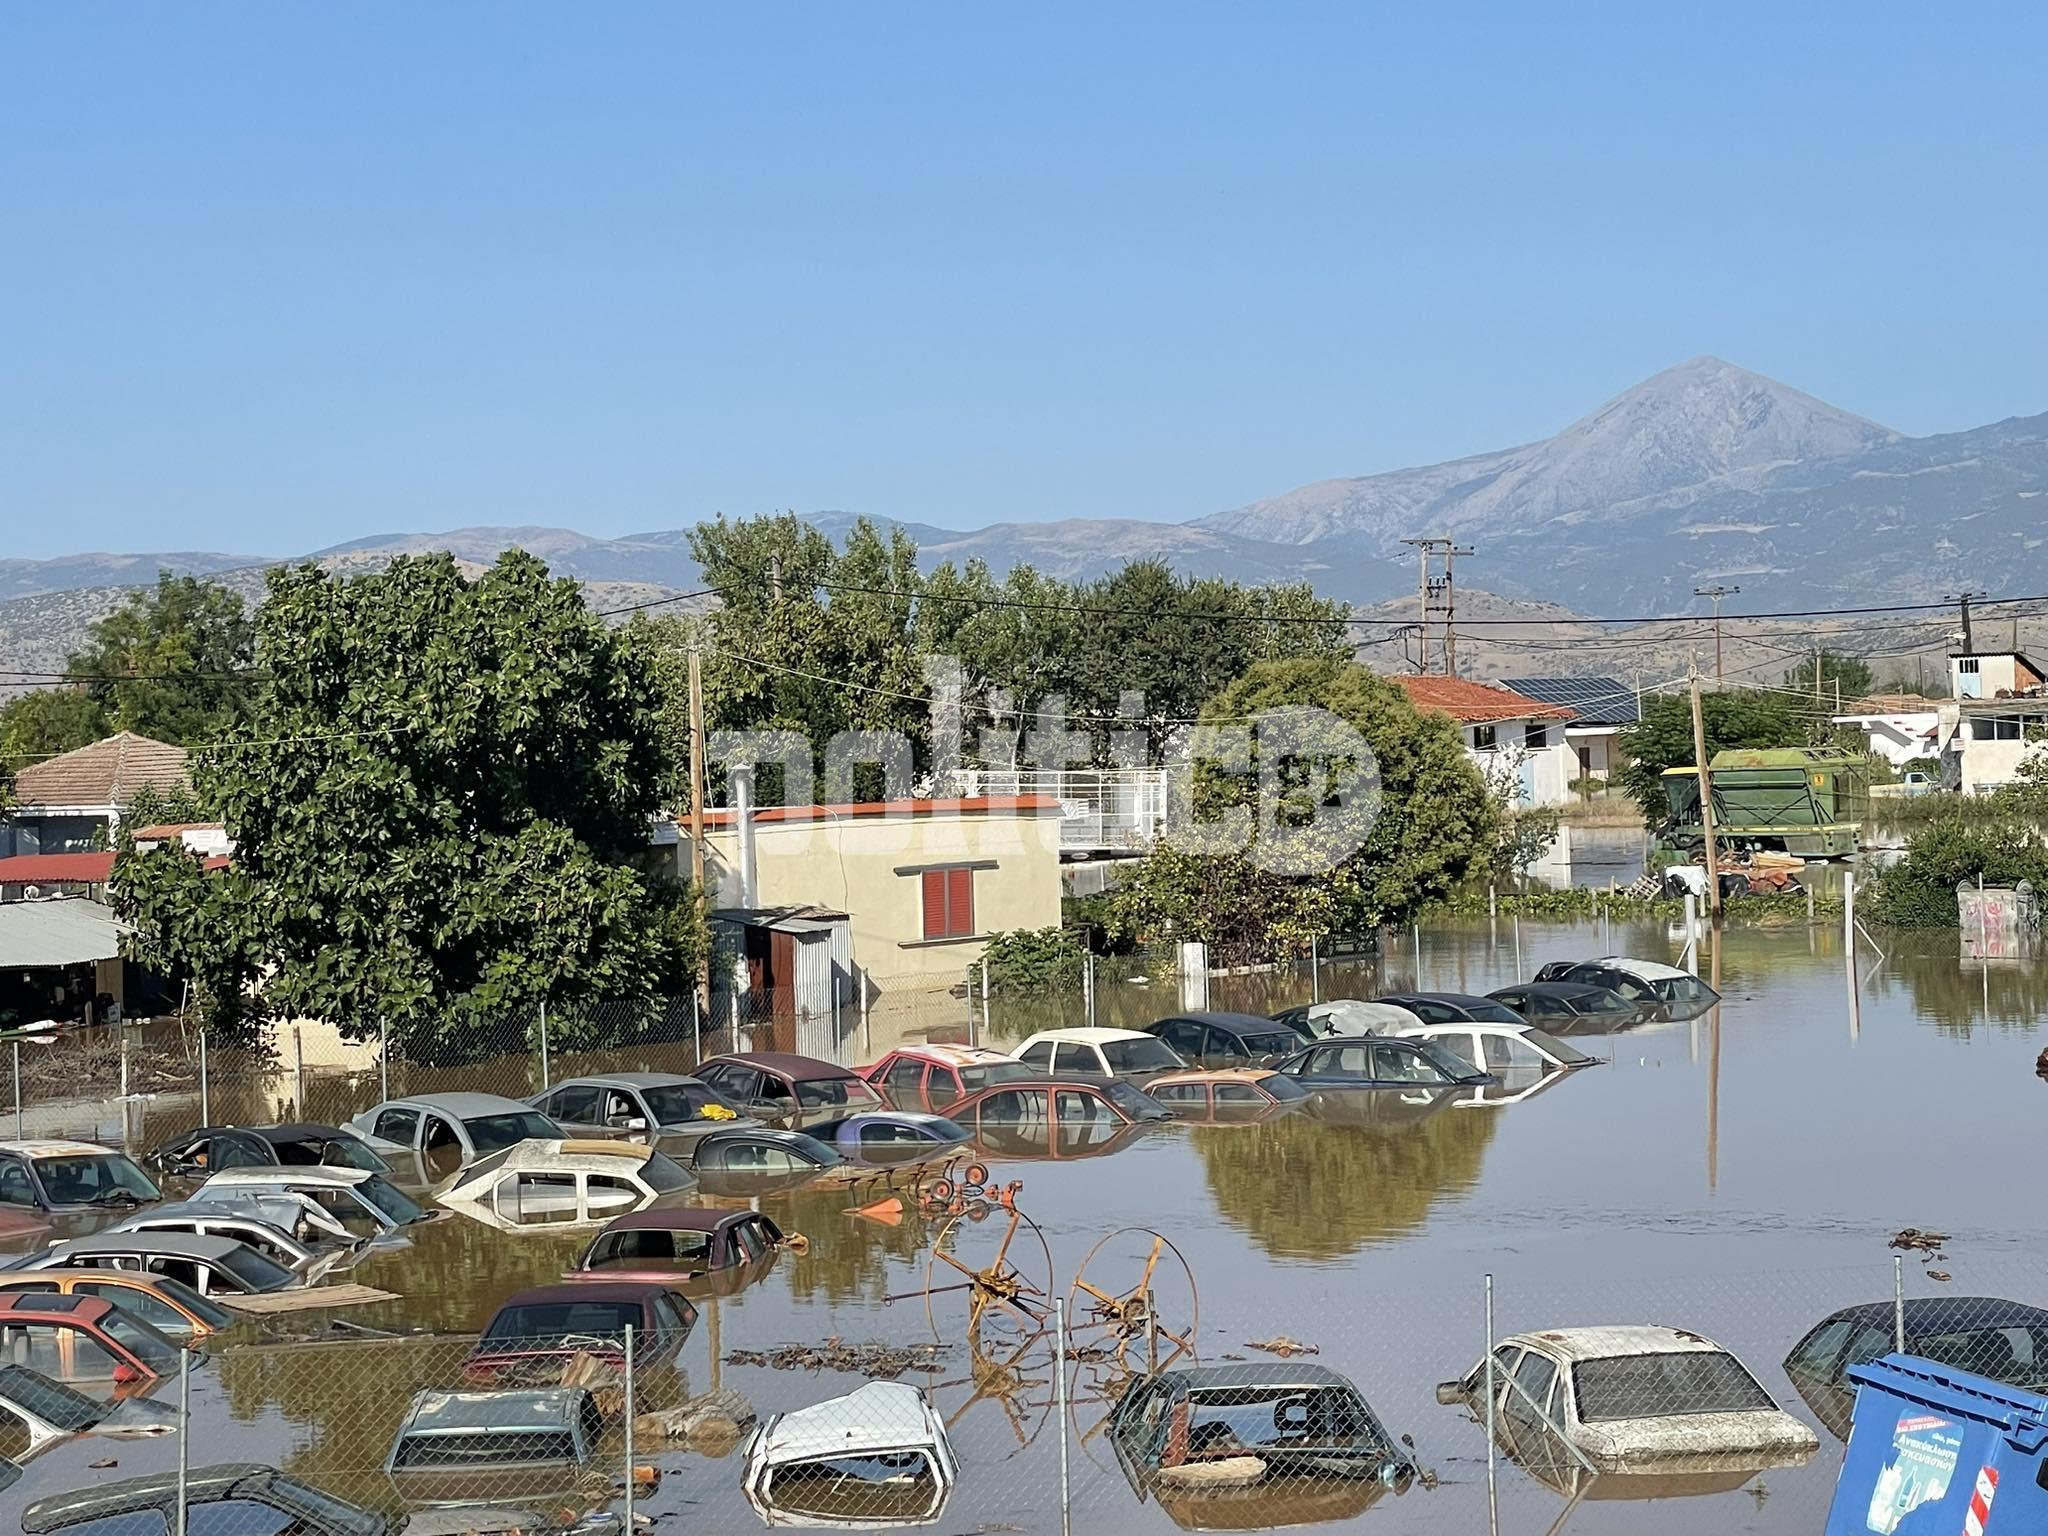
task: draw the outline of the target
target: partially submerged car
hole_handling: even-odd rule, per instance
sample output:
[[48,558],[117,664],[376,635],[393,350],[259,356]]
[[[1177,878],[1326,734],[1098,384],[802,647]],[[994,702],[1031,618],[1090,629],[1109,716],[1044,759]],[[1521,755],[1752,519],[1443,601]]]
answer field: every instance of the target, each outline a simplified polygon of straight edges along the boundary
[[179,1426],[177,1410],[136,1396],[109,1403],[87,1395],[26,1364],[0,1364],[0,1454],[18,1464],[34,1458],[55,1445],[81,1435],[109,1438],[136,1438],[171,1433]]
[[304,1241],[288,1229],[251,1211],[203,1201],[185,1201],[161,1205],[127,1218],[103,1230],[106,1234],[163,1233],[227,1238],[245,1245],[295,1273],[310,1276],[329,1272],[347,1256],[347,1249]]
[[415,1395],[386,1458],[386,1471],[395,1491],[408,1503],[442,1506],[575,1493],[589,1476],[604,1422],[594,1397],[585,1387],[556,1387],[483,1391],[422,1390]]
[[885,1110],[863,1112],[840,1119],[815,1123],[807,1127],[806,1134],[835,1148],[846,1162],[867,1167],[894,1168],[929,1162],[959,1150],[970,1134],[950,1118],[926,1112]]
[[743,1052],[716,1056],[698,1065],[697,1078],[755,1117],[788,1127],[802,1127],[813,1121],[838,1118],[853,1112],[887,1107],[877,1089],[848,1069],[817,1059],[788,1052]]
[[[265,1465],[229,1463],[105,1482],[54,1494],[28,1505],[21,1517],[23,1536],[55,1536],[68,1532],[94,1536],[167,1536],[174,1529],[238,1536],[272,1532],[274,1536],[394,1536],[395,1523],[389,1516],[358,1507]],[[184,1520],[177,1515],[181,1498],[187,1508]]]
[[614,1141],[584,1141],[557,1138],[522,1142],[478,1160],[433,1193],[440,1204],[504,1230],[597,1223],[665,1196],[679,1195],[696,1187],[697,1179],[673,1159],[643,1144]]
[[1339,1039],[1307,1047],[1274,1069],[1296,1080],[1303,1088],[1424,1090],[1438,1088],[1484,1086],[1496,1080],[1451,1050],[1432,1041],[1373,1037],[1361,1039]]
[[162,1198],[162,1189],[123,1153],[90,1143],[60,1140],[0,1141],[0,1205],[60,1218],[85,1216],[154,1203]]
[[240,1319],[190,1286],[168,1276],[132,1270],[82,1267],[0,1272],[0,1294],[15,1292],[99,1297],[110,1302],[175,1341],[196,1341],[235,1326]]
[[[1760,1466],[1802,1464],[1819,1446],[1813,1430],[1780,1409],[1754,1375],[1729,1351],[1693,1332],[1659,1326],[1612,1326],[1550,1330],[1513,1336],[1495,1347],[1493,1376],[1497,1431],[1517,1459],[1542,1455],[1542,1441],[1553,1437],[1585,1459],[1597,1473],[1669,1469],[1691,1457],[1743,1457]],[[1486,1363],[1484,1359],[1461,1379],[1438,1386],[1439,1401],[1463,1406],[1483,1421],[1486,1409]]]
[[734,1293],[769,1273],[782,1249],[785,1237],[773,1220],[757,1211],[663,1205],[615,1217],[591,1242],[566,1280],[621,1280],[689,1287],[692,1282],[712,1281],[707,1290],[721,1295]]
[[212,1175],[196,1192],[195,1198],[287,1195],[314,1203],[350,1232],[388,1232],[434,1219],[442,1213],[429,1209],[393,1183],[384,1173],[349,1166],[323,1165],[238,1168]]
[[671,1073],[629,1072],[578,1077],[559,1083],[527,1102],[571,1134],[606,1133],[645,1139],[669,1146],[685,1145],[699,1137],[748,1118],[745,1110],[725,1097],[719,1090],[695,1077]]
[[1170,1110],[1131,1084],[1119,1079],[1042,1077],[997,1085],[951,1107],[950,1117],[968,1129],[976,1148],[992,1156],[1016,1159],[1058,1159],[1099,1155],[1125,1143],[1138,1127],[1170,1119]]
[[1273,1015],[1274,1020],[1294,1029],[1306,1042],[1331,1037],[1355,1037],[1398,1033],[1403,1029],[1419,1025],[1423,1021],[1407,1009],[1389,1002],[1352,999],[1334,999],[1297,1005]]
[[1558,1069],[1575,1070],[1600,1064],[1600,1060],[1527,1023],[1464,1022],[1418,1026],[1397,1038],[1438,1041],[1461,1058],[1495,1074],[1541,1074]]
[[561,1128],[527,1104],[495,1094],[466,1092],[424,1094],[388,1101],[352,1118],[345,1128],[381,1153],[408,1154],[417,1160],[421,1174],[429,1180],[441,1178],[478,1159],[526,1140],[563,1138]]
[[938,1111],[975,1091],[1007,1081],[1034,1076],[1036,1070],[999,1051],[979,1046],[928,1043],[898,1047],[869,1066],[855,1069],[858,1074],[881,1091],[898,1108]]
[[1399,1007],[1415,1015],[1422,1024],[1471,1023],[1493,1023],[1516,1024],[1526,1022],[1521,1016],[1490,996],[1451,992],[1422,992],[1390,993],[1377,1001]]
[[1720,1000],[1720,993],[1697,976],[1664,963],[1626,956],[1608,956],[1593,960],[1549,962],[1537,970],[1535,981],[1564,981],[1605,987],[1669,1019],[1682,1020],[1702,1014]]
[[798,1187],[842,1168],[845,1162],[836,1149],[803,1132],[750,1124],[709,1135],[696,1144],[693,1165],[702,1189],[707,1193],[757,1195]]
[[[1949,1367],[2033,1391],[2048,1390],[2048,1309],[1992,1297],[1937,1296],[1909,1298],[1904,1304],[1904,1352]],[[1895,1302],[1888,1300],[1842,1308],[1818,1322],[1788,1353],[1783,1366],[1797,1393],[1836,1438],[1847,1439],[1856,1391],[1846,1370],[1893,1352],[1895,1341]]]
[[1578,982],[1537,981],[1506,986],[1488,994],[1527,1020],[1554,1035],[1579,1035],[1615,1033],[1644,1020],[1642,1007],[1612,989]]
[[[1293,1361],[1169,1369],[1130,1380],[1110,1414],[1109,1440],[1121,1466],[1141,1500],[1150,1493],[1183,1525],[1242,1527],[1248,1523],[1232,1506],[1271,1507],[1334,1479],[1376,1490],[1406,1490],[1419,1470],[1350,1380],[1325,1366]],[[1199,1511],[1172,1506],[1197,1499]]]
[[1156,1037],[1189,1066],[1209,1068],[1235,1068],[1268,1066],[1291,1055],[1300,1046],[1302,1037],[1294,1030],[1271,1019],[1248,1014],[1217,1011],[1206,1011],[1167,1016],[1145,1027],[1145,1032]]
[[145,1162],[166,1177],[204,1178],[224,1170],[263,1167],[345,1166],[379,1173],[389,1171],[381,1158],[358,1136],[330,1124],[303,1122],[256,1127],[206,1126],[186,1133],[148,1153]]
[[110,1302],[97,1297],[13,1292],[0,1295],[0,1357],[65,1382],[109,1383],[116,1393],[178,1371],[180,1348],[168,1338]]
[[696,1306],[666,1284],[608,1278],[538,1287],[515,1293],[498,1308],[465,1362],[464,1376],[475,1383],[555,1381],[577,1355],[587,1355],[612,1366],[623,1366],[626,1328],[633,1328],[636,1367],[672,1364],[698,1318]]
[[1056,1076],[1076,1076],[1120,1079],[1140,1086],[1152,1076],[1183,1069],[1187,1064],[1161,1040],[1143,1031],[1090,1027],[1043,1030],[1029,1037],[1012,1054],[1015,1059],[1039,1071]]
[[958,1467],[942,1420],[919,1388],[897,1381],[872,1381],[852,1392],[802,1409],[772,1415],[756,1429],[746,1449],[744,1487],[749,1503],[769,1526],[824,1526],[842,1528],[894,1528],[930,1524],[941,1518],[958,1476]]
[[1283,1073],[1263,1068],[1189,1070],[1155,1078],[1146,1086],[1146,1094],[1168,1109],[1177,1119],[1220,1123],[1252,1123],[1303,1103],[1308,1095],[1298,1082]]
[[167,1233],[102,1234],[70,1240],[22,1257],[6,1267],[20,1272],[45,1268],[93,1268],[118,1271],[138,1271],[170,1277],[208,1298],[282,1292],[301,1285],[301,1276],[241,1243],[229,1238]]

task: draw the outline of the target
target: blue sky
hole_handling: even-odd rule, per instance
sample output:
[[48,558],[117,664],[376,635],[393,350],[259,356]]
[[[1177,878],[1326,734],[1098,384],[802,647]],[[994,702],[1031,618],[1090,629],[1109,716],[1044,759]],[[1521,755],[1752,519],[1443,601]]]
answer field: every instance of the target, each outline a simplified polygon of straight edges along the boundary
[[2048,160],[2039,81],[2048,17],[2017,7],[1084,5],[192,4],[147,6],[0,4],[0,358],[0,558],[103,548],[291,553],[382,530],[546,522],[608,535],[783,507],[859,510],[957,526],[1064,516],[1195,517],[1314,479],[1432,461],[1545,435],[1657,368],[1709,351],[1912,433],[2046,409]]

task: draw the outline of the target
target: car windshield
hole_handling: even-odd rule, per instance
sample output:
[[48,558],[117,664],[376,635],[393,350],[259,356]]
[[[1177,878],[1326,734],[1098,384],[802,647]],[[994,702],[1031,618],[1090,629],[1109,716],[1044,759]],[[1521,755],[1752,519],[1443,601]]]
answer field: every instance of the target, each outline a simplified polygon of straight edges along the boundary
[[1093,1083],[1094,1087],[1113,1104],[1132,1114],[1142,1114],[1157,1108],[1157,1102],[1138,1089],[1127,1083],[1112,1079]]
[[1307,1090],[1292,1078],[1276,1074],[1259,1079],[1259,1086],[1276,1100],[1288,1102],[1304,1099],[1308,1096]]
[[1566,1066],[1574,1066],[1590,1062],[1596,1059],[1561,1040],[1538,1029],[1530,1028],[1523,1032],[1523,1038],[1538,1049],[1547,1053]]
[[1658,997],[1667,1003],[1686,1004],[1708,1004],[1718,999],[1718,993],[1696,977],[1686,975],[1675,977],[1659,977],[1648,982]]
[[1579,1362],[1572,1370],[1580,1419],[1587,1424],[1703,1413],[1738,1412],[1773,1409],[1775,1404],[1754,1377],[1732,1355],[1716,1350],[1623,1356]]
[[798,1103],[806,1109],[826,1108],[877,1109],[885,1107],[879,1094],[864,1081],[850,1075],[846,1077],[803,1080],[794,1084]]
[[[703,1118],[720,1121],[738,1117],[743,1113],[709,1085],[692,1082],[653,1087],[642,1090],[642,1096],[658,1124],[665,1126],[679,1125]],[[707,1116],[706,1110],[717,1112]]]
[[68,1154],[38,1159],[34,1166],[50,1202],[59,1205],[150,1203],[161,1198],[161,1191],[128,1157],[110,1152],[97,1154]]
[[1101,1050],[1111,1071],[1117,1073],[1152,1072],[1175,1070],[1184,1065],[1170,1047],[1154,1037],[1148,1035],[1136,1038],[1111,1040],[1102,1043]]
[[155,1329],[116,1308],[102,1319],[100,1326],[105,1333],[119,1343],[138,1360],[149,1366],[155,1374],[164,1375],[176,1369],[180,1352],[177,1346]]
[[1613,990],[1601,988],[1571,995],[1568,1000],[1570,1005],[1582,1013],[1620,1013],[1637,1011],[1636,1006],[1630,999]]
[[524,1304],[504,1307],[493,1319],[483,1337],[486,1342],[511,1343],[528,1340],[550,1342],[576,1336],[622,1338],[627,1326],[644,1327],[644,1312],[638,1302],[578,1299],[558,1302]]
[[1468,1078],[1480,1075],[1479,1067],[1439,1040],[1422,1039],[1409,1042],[1414,1045],[1436,1066],[1447,1076],[1453,1079]]
[[352,1136],[343,1135],[320,1141],[300,1143],[299,1147],[315,1155],[307,1159],[284,1155],[286,1148],[280,1148],[281,1161],[288,1163],[308,1161],[323,1165],[355,1168],[374,1173],[386,1171],[388,1165],[365,1143]]
[[1034,1077],[1040,1075],[1031,1067],[1021,1062],[1003,1062],[1005,1063],[963,1067],[958,1070],[963,1092],[974,1092],[994,1084]]
[[641,1177],[658,1193],[669,1193],[694,1188],[696,1181],[682,1166],[664,1154],[654,1152],[640,1168]]
[[499,1151],[526,1140],[558,1138],[561,1134],[558,1128],[544,1116],[532,1110],[466,1119],[463,1124],[476,1153],[483,1154]]
[[222,1254],[218,1261],[221,1268],[240,1282],[248,1290],[261,1292],[283,1289],[293,1285],[294,1279],[292,1272],[261,1253],[244,1245],[239,1244]]
[[[235,1315],[180,1280],[167,1276],[151,1277],[151,1288],[178,1308],[210,1329],[218,1331],[231,1327],[237,1320]],[[120,1305],[117,1294],[106,1297]]]
[[357,1183],[353,1187],[356,1193],[394,1224],[402,1225],[417,1221],[427,1214],[425,1208],[381,1175],[374,1175]]
[[1485,1023],[1518,1024],[1524,1022],[1523,1016],[1496,1000],[1488,999],[1467,1002],[1461,1006],[1471,1021]]

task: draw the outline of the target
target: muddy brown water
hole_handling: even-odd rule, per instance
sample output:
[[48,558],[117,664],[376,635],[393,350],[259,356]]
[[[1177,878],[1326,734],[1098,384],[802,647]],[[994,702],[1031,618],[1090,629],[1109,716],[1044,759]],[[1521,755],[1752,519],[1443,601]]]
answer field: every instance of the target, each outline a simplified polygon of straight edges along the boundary
[[[1859,952],[1856,1005],[1836,930],[1731,931],[1702,963],[1726,997],[1707,1017],[1579,1043],[1609,1059],[1510,1105],[1361,1103],[1348,1114],[1230,1126],[1170,1125],[1057,1160],[989,1159],[996,1182],[1023,1181],[1012,1253],[1031,1282],[1065,1298],[1091,1249],[1119,1228],[1150,1228],[1170,1239],[1197,1283],[1202,1361],[1266,1358],[1250,1342],[1291,1335],[1357,1383],[1395,1434],[1409,1434],[1441,1485],[1368,1500],[1336,1487],[1220,1505],[1194,1523],[1344,1525],[1385,1530],[1488,1530],[1485,1435],[1433,1391],[1483,1354],[1487,1275],[1493,1276],[1496,1330],[1646,1321],[1696,1329],[1735,1349],[1785,1407],[1812,1423],[1779,1364],[1792,1343],[1831,1309],[1891,1297],[1890,1233],[1909,1224],[1950,1234],[1943,1259],[1905,1261],[1908,1294],[1984,1294],[2048,1304],[2048,1228],[2028,1189],[2048,1113],[2048,1087],[2033,1075],[2048,968],[1962,964],[1952,935],[1884,939],[1891,953]],[[450,1217],[349,1276],[401,1293],[400,1301],[328,1314],[365,1327],[425,1329],[447,1337],[225,1345],[195,1373],[194,1461],[272,1460],[338,1494],[392,1507],[380,1466],[414,1389],[456,1383],[468,1340],[506,1295],[562,1274],[589,1231],[506,1232]],[[869,1195],[815,1186],[762,1199],[762,1208],[812,1242],[740,1294],[711,1301],[682,1358],[689,1390],[731,1386],[766,1412],[806,1405],[860,1385],[852,1375],[715,1364],[724,1352],[822,1340],[919,1342],[932,1337],[924,1291],[940,1221],[910,1210],[893,1226],[851,1213]],[[957,1347],[925,1383],[949,1419],[962,1474],[940,1531],[1058,1531],[1060,1426],[1047,1343],[1002,1369]],[[1825,1431],[1815,1458],[1721,1491],[1643,1501],[1674,1486],[1602,1481],[1579,1503],[1502,1459],[1496,1481],[1500,1531],[1812,1532],[1823,1522],[1841,1448]],[[1518,974],[1514,924],[1480,922],[1399,937],[1375,965],[1323,969],[1322,995],[1367,995],[1397,987],[1484,991]],[[1074,1530],[1172,1531],[1175,1521],[1131,1492],[1101,1431],[1109,1369],[1084,1362],[1067,1418]],[[740,1491],[741,1459],[641,1447],[662,1473],[639,1507],[675,1528],[756,1529]],[[1520,973],[1553,958],[1621,951],[1673,959],[1680,946],[1663,924],[1615,928],[1520,925]],[[25,1499],[118,1473],[85,1465],[112,1454],[126,1473],[171,1465],[164,1445],[70,1446],[34,1463],[0,1508],[7,1525]],[[898,1034],[961,1033],[965,1006],[949,1000],[925,1014],[849,1030],[840,1054],[857,1061]],[[1307,974],[1215,979],[1211,1005],[1268,1010],[1308,995]],[[1178,1006],[1167,985],[1104,984],[1098,1022],[1143,1023]],[[1075,1018],[1070,1003],[1003,1003],[976,1030],[999,1041]],[[1111,1292],[1134,1285],[1149,1239],[1112,1239],[1088,1276]],[[958,1224],[948,1244],[970,1266],[985,1262],[1010,1225],[998,1210]],[[149,1146],[195,1118],[192,1104],[167,1095],[140,1107],[130,1134]],[[1169,1329],[1192,1322],[1180,1261],[1168,1253],[1153,1274],[1158,1309]],[[375,1097],[374,1081],[314,1080],[308,1112],[334,1117]],[[216,1090],[215,1119],[275,1112],[276,1084]],[[945,1293],[928,1304],[942,1336],[960,1341],[965,1299]]]

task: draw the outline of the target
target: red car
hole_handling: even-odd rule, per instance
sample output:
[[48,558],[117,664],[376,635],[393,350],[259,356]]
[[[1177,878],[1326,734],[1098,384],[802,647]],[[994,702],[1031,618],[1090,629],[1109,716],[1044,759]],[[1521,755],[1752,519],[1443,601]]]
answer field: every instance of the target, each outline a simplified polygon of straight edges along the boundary
[[847,1068],[799,1054],[783,1052],[745,1052],[717,1056],[700,1064],[693,1075],[756,1118],[794,1128],[814,1121],[835,1120],[858,1111],[889,1108],[875,1088]]
[[897,1108],[938,1112],[967,1096],[997,1084],[1040,1076],[1039,1070],[997,1051],[977,1046],[946,1044],[923,1044],[898,1047],[870,1066],[854,1069],[864,1080],[881,1089]]
[[474,1383],[553,1383],[567,1364],[581,1353],[623,1367],[625,1328],[633,1327],[635,1367],[672,1364],[699,1317],[695,1306],[664,1284],[620,1281],[586,1281],[543,1286],[515,1293],[500,1306],[464,1364],[464,1376]]
[[100,1297],[29,1292],[0,1293],[0,1359],[27,1366],[64,1383],[111,1383],[116,1396],[178,1370],[180,1348],[156,1329]]

